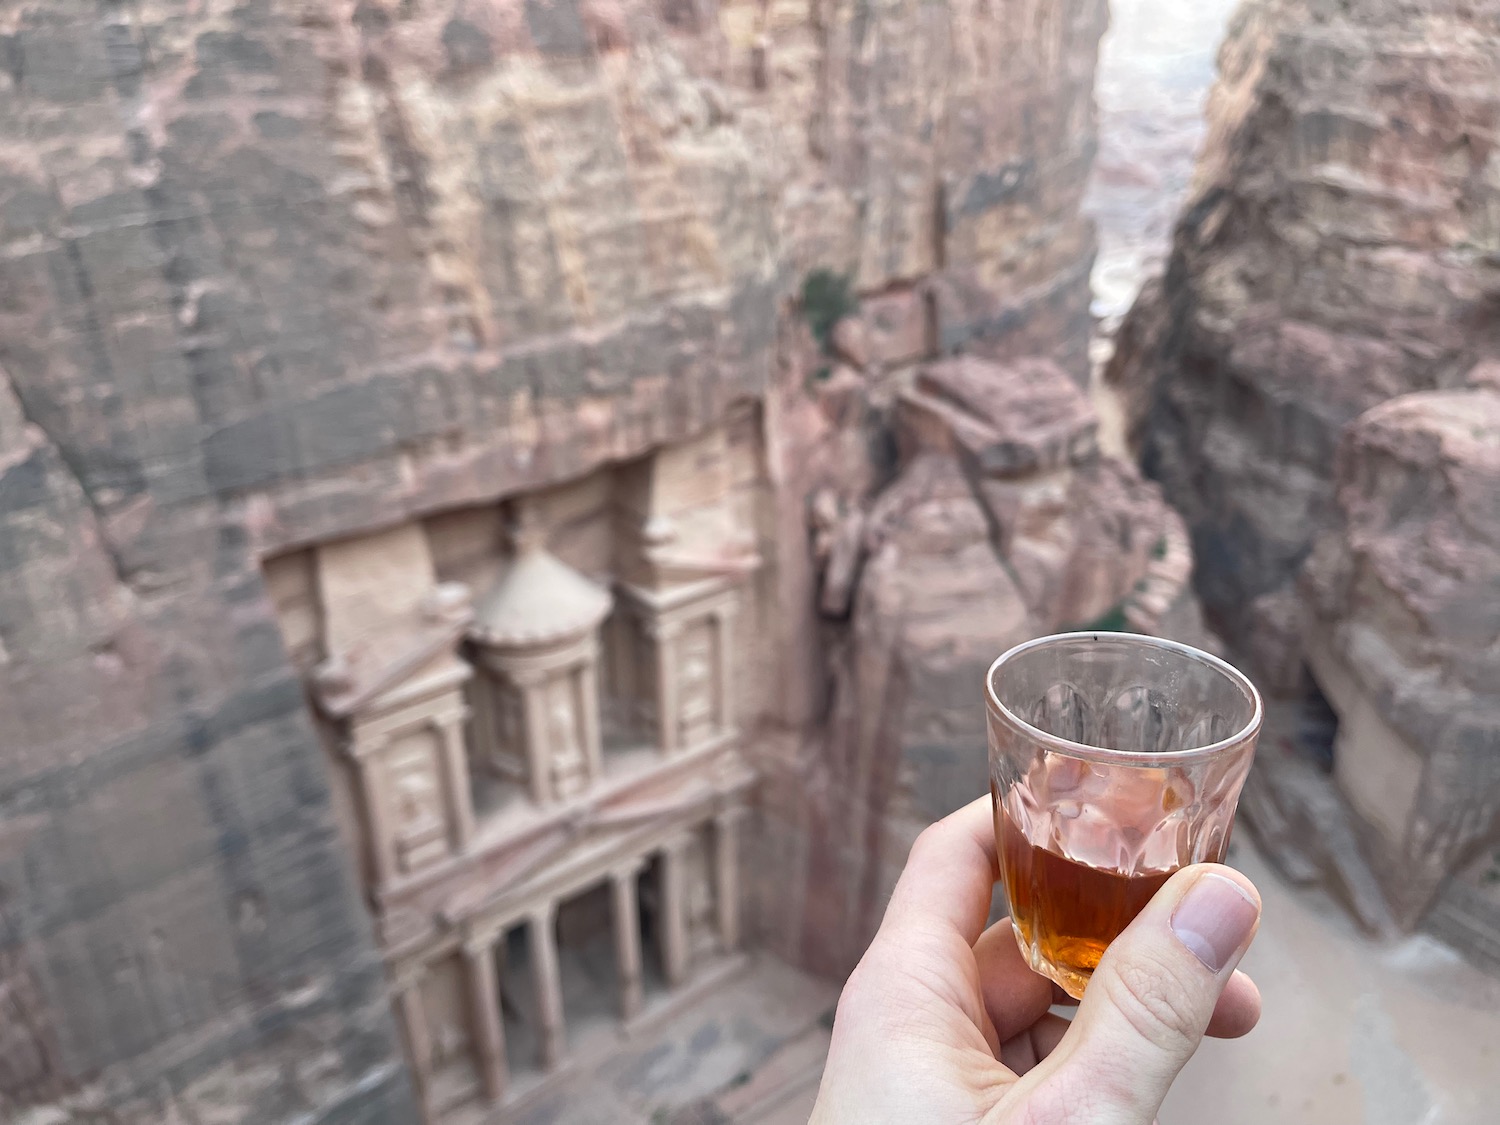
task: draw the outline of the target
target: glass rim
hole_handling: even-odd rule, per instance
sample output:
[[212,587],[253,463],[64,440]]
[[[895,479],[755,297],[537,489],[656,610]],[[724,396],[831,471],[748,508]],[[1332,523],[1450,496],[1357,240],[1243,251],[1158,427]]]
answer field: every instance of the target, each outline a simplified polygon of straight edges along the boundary
[[[1050,751],[1089,761],[1122,765],[1151,766],[1210,758],[1242,745],[1258,733],[1263,719],[1263,703],[1260,693],[1248,676],[1226,661],[1210,653],[1178,641],[1143,634],[1110,632],[1076,631],[1037,637],[1006,650],[991,663],[985,675],[986,701],[991,714]],[[1252,703],[1252,713],[1247,722],[1232,734],[1212,744],[1160,752],[1121,750],[1076,742],[1041,729],[1017,715],[1001,701],[995,689],[995,674],[1002,666],[1028,651],[1064,642],[1107,639],[1147,645],[1172,652],[1206,664],[1222,674],[1244,692]]]

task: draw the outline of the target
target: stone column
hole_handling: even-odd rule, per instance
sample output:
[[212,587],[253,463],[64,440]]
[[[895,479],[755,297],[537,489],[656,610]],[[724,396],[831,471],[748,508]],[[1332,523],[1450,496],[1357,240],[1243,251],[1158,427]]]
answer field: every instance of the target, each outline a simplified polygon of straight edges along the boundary
[[739,826],[745,812],[744,807],[732,806],[719,812],[715,819],[715,901],[721,946],[726,953],[735,952],[740,946],[740,889],[738,885],[739,868],[738,861]]
[[678,671],[675,660],[675,641],[677,630],[654,622],[652,627],[657,649],[656,701],[658,736],[660,740],[660,749],[668,756],[674,755],[679,749],[679,720],[677,700],[677,677]]
[[422,975],[418,973],[396,984],[396,1002],[409,1056],[415,1093],[425,1121],[427,1115],[427,1101],[431,1078],[432,1044],[421,993]]
[[450,842],[454,853],[464,851],[472,837],[474,829],[473,802],[462,730],[468,711],[461,709],[441,718],[436,725],[443,747],[445,791],[450,817]]
[[579,717],[590,779],[597,782],[603,775],[602,750],[602,736],[600,724],[600,711],[601,701],[598,672],[596,643],[590,659],[579,669],[577,686],[580,703]]
[[377,756],[365,756],[365,748],[361,748],[361,755],[353,763],[364,809],[367,832],[366,843],[371,856],[373,881],[377,887],[390,882],[395,873],[394,845],[390,837],[384,798],[385,788],[381,774],[384,765]]
[[522,733],[528,765],[529,785],[532,798],[538,806],[550,803],[552,789],[545,734],[545,715],[539,699],[540,678],[533,676],[517,677],[512,681],[521,694],[522,712]]
[[613,926],[621,991],[620,1004],[622,1020],[630,1020],[640,1013],[642,1003],[642,959],[638,895],[639,862],[615,870],[611,875],[613,906]]
[[544,1070],[552,1070],[560,1064],[565,1046],[564,1016],[556,941],[555,904],[548,903],[529,918],[529,949],[537,1001],[541,1047],[540,1063]]
[[733,629],[734,609],[730,607],[720,611],[715,615],[718,647],[717,658],[718,701],[719,709],[719,733],[727,734],[735,729],[734,666]]
[[463,952],[466,972],[466,981],[478,1062],[485,1098],[493,1104],[503,1100],[509,1078],[495,959],[495,945],[498,935],[490,934],[465,945]]
[[684,833],[668,840],[661,854],[661,935],[664,969],[668,984],[675,987],[686,979],[688,967],[688,956],[686,922],[686,848],[689,840]]

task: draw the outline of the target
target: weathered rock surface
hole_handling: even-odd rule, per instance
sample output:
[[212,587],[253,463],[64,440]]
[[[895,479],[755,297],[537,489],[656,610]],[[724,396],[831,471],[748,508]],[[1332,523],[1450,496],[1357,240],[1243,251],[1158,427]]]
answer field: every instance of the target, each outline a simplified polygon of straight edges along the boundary
[[[0,29],[0,819],[27,827],[1,853],[0,988],[22,1012],[0,1035],[0,1115],[111,1112],[113,1121],[411,1121],[413,1110],[347,843],[338,837],[320,750],[259,569],[266,557],[556,483],[701,432],[753,402],[748,430],[766,437],[769,554],[771,718],[805,724],[824,708],[804,501],[816,483],[866,474],[845,499],[862,504],[890,469],[866,444],[876,431],[846,378],[823,409],[800,391],[816,364],[773,384],[788,299],[814,267],[849,276],[868,300],[867,362],[883,375],[943,348],[1051,357],[1076,380],[1084,378],[1091,229],[1076,206],[1093,149],[1092,74],[1104,0],[1019,6],[1005,15],[964,3],[651,5],[473,0],[204,4],[152,0],[130,5],[11,4]],[[791,828],[812,901],[822,897],[806,818]]]
[[1005,479],[1028,476],[1044,470],[1058,470],[1090,460],[1097,449],[1097,419],[1083,392],[1066,380],[1065,373],[1047,359],[1027,358],[1000,367],[969,357],[959,357],[927,365],[917,375],[914,386],[902,395],[903,415],[915,444],[937,447],[951,441],[952,449],[978,477]]
[[1094,251],[1094,230],[1079,208],[1096,145],[1093,87],[1098,41],[1108,17],[1104,0],[1019,6],[1011,18],[967,1],[934,5],[915,0],[821,5],[794,0],[783,4],[726,4],[721,17],[729,44],[729,72],[754,71],[745,54],[761,51],[766,100],[745,116],[746,127],[777,135],[768,170],[772,183],[785,184],[778,215],[786,259],[797,276],[818,265],[853,276],[857,290],[896,302],[905,287],[920,282],[936,318],[929,331],[915,332],[910,314],[875,318],[892,326],[879,334],[907,340],[895,353],[911,353],[911,342],[933,336],[943,352],[959,349],[1005,358],[1050,354],[1082,383],[1087,378],[1088,274]]
[[1497,189],[1494,120],[1500,96],[1488,78],[1500,62],[1500,6],[1378,0],[1353,6],[1330,0],[1253,0],[1237,16],[1220,57],[1221,78],[1211,100],[1208,138],[1162,286],[1146,291],[1126,322],[1106,380],[1122,390],[1144,466],[1192,527],[1204,608],[1236,645],[1259,633],[1259,675],[1274,681],[1296,658],[1295,646],[1276,651],[1278,601],[1306,557],[1316,532],[1337,520],[1333,496],[1334,453],[1343,427],[1378,402],[1408,392],[1461,386],[1477,357],[1492,353],[1500,270],[1490,252]]
[[1369,411],[1351,427],[1340,450],[1336,478],[1339,525],[1320,539],[1303,577],[1302,590],[1312,614],[1304,633],[1310,666],[1341,718],[1334,767],[1337,783],[1366,827],[1373,866],[1400,922],[1415,924],[1447,876],[1500,833],[1500,524],[1500,392],[1476,390],[1403,395]]

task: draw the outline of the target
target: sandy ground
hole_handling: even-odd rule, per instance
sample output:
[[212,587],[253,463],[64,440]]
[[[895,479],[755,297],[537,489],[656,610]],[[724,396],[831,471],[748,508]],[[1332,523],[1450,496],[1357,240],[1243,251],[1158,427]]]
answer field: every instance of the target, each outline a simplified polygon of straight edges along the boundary
[[811,977],[770,958],[755,957],[735,976],[702,992],[699,998],[603,1052],[584,1052],[556,1080],[517,1109],[492,1115],[491,1119],[521,1125],[784,1125],[807,1121],[827,1053],[837,986]]

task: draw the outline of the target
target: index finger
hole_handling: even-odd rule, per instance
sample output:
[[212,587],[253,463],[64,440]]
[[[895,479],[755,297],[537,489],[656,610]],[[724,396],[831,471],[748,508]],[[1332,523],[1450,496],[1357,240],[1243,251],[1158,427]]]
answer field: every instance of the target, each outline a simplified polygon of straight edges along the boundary
[[895,936],[915,930],[929,930],[935,925],[953,931],[972,947],[985,929],[991,902],[993,885],[1000,875],[995,845],[991,797],[985,795],[926,828],[914,843],[880,927],[882,935]]

